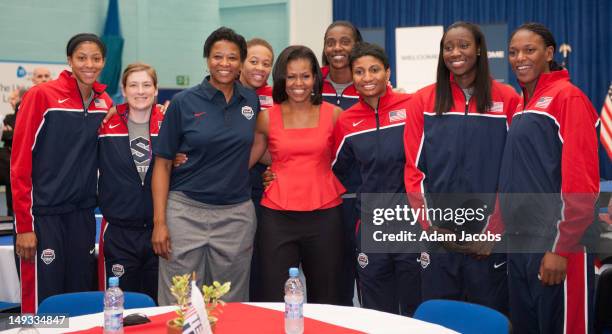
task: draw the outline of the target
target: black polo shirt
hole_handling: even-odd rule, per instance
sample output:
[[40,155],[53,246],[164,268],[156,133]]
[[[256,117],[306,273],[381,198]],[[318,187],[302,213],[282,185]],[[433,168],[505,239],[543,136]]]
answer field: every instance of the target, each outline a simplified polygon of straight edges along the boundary
[[223,94],[209,83],[207,76],[201,84],[178,93],[172,100],[161,127],[154,149],[155,154],[171,161],[178,152],[186,153],[189,159],[186,163],[172,170],[170,190],[183,192],[192,199],[209,204],[223,205],[239,203],[250,199],[250,186],[248,165],[256,121],[257,114],[260,110],[258,98],[255,92],[235,83],[232,99],[227,103]]

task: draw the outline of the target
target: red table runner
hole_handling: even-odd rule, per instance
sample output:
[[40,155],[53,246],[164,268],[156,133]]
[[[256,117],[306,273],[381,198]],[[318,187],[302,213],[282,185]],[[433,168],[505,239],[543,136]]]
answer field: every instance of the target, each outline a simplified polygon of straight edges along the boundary
[[[215,334],[243,333],[247,332],[254,333],[284,333],[284,320],[283,312],[245,304],[237,303],[228,303],[222,308],[223,312],[219,315],[219,320],[214,329]],[[176,316],[175,311],[163,314],[149,317],[151,322],[146,324],[126,327],[124,329],[125,334],[131,333],[166,334],[166,322]],[[345,334],[362,333],[362,332],[331,324],[309,318],[305,318],[305,329],[304,333],[327,333],[332,334],[341,333]],[[103,333],[102,325],[85,330],[70,332],[76,334],[94,334]],[[130,313],[127,309],[125,314]]]

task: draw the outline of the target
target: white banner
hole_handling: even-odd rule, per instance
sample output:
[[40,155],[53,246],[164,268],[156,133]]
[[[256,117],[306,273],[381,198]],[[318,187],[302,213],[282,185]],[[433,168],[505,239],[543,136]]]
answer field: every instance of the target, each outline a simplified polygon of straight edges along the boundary
[[440,40],[443,34],[443,26],[428,26],[426,27],[408,27],[396,28],[395,34],[396,48],[396,77],[397,87],[403,89],[408,93],[412,93],[430,84],[435,83]]
[[9,102],[9,98],[12,91],[22,87],[28,88],[32,86],[32,82],[31,80],[34,69],[38,67],[45,67],[50,70],[52,79],[56,79],[62,71],[69,68],[66,64],[54,63],[47,63],[39,62],[35,63],[10,61],[0,61],[0,114],[3,115],[9,114],[14,112]]

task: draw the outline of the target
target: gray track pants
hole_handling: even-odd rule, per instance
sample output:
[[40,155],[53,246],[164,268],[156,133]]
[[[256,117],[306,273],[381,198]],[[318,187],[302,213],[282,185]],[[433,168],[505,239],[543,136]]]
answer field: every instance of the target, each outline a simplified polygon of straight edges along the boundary
[[176,303],[175,298],[171,295],[170,288],[173,276],[196,272],[198,287],[204,284],[211,285],[212,281],[231,282],[231,291],[221,299],[228,302],[244,302],[249,300],[249,283],[250,269],[256,223],[256,217],[254,207],[251,200],[241,203],[230,205],[209,205],[194,200],[180,192],[171,191],[169,195],[167,209],[167,221],[171,242],[171,253],[168,261],[160,257],[159,272],[158,305],[170,305]]

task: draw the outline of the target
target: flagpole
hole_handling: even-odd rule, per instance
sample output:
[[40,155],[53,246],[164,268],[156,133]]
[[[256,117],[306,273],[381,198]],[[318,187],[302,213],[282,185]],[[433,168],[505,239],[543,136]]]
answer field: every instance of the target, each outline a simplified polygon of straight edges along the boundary
[[572,51],[572,49],[570,45],[566,43],[564,43],[559,46],[559,54],[560,52],[563,56],[562,67],[566,68],[567,69],[569,65],[568,61],[568,57],[569,55]]

